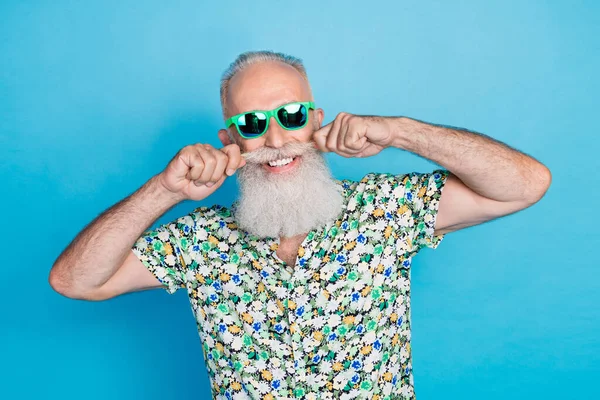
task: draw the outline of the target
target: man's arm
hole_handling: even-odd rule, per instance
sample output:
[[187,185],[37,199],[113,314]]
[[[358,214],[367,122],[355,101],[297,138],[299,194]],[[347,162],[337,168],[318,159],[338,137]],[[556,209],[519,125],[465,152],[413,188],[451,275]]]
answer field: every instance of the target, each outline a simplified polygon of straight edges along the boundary
[[527,208],[541,199],[551,184],[551,174],[548,168],[533,158],[506,145],[483,135],[461,129],[433,125],[403,117],[389,119],[393,139],[392,146],[410,151],[435,162],[451,172],[441,196],[436,224],[435,235],[443,234],[491,220]]
[[151,179],[136,192],[104,212],[82,231],[56,260],[49,276],[49,282],[56,291],[68,297],[91,300],[102,300],[128,292],[158,287],[162,284],[147,269],[131,250],[135,242],[150,225],[170,208],[184,199],[201,200],[213,193],[224,181],[226,177],[245,164],[238,146],[234,144],[217,150],[209,145],[197,144],[183,149],[174,157],[164,171]]
[[[58,292],[68,297],[91,300],[99,300],[109,298],[125,292],[160,287],[160,282],[144,267],[131,250],[134,243],[144,231],[165,212],[178,202],[174,196],[159,183],[156,175],[137,191],[104,212],[93,221],[76,237],[55,262],[49,277],[50,284]],[[110,280],[118,273],[122,279]]]
[[435,162],[451,172],[441,195],[436,222],[435,234],[440,235],[516,212],[532,205],[541,199],[551,184],[551,175],[549,169],[533,158],[486,136],[465,130],[434,125],[403,117],[358,116],[340,112],[333,122],[316,131],[313,137],[317,147],[323,151],[332,151],[345,157],[366,157],[374,155],[388,147],[394,147],[412,152]]

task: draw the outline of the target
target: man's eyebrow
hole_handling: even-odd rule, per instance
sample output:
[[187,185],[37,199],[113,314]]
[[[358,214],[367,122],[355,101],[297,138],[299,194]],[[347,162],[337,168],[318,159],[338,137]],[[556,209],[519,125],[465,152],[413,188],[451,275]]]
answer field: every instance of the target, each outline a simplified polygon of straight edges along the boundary
[[274,108],[278,108],[284,105],[286,105],[292,103],[300,101],[298,100],[288,100],[290,101],[286,101],[281,103]]
[[[272,109],[276,109],[284,105],[286,105],[292,103],[298,102],[301,100],[289,100],[278,104],[277,106]],[[243,114],[256,111],[268,111],[265,109],[255,109],[247,111],[240,113]]]

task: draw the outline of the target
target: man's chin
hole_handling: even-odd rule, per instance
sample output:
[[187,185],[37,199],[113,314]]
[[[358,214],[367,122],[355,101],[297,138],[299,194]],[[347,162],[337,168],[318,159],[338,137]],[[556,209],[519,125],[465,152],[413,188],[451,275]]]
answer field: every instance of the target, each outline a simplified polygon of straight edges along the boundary
[[[278,165],[266,165],[257,163],[265,159],[265,154],[258,154],[259,158],[251,161],[237,172],[240,190],[240,197],[236,205],[235,217],[239,227],[255,236],[262,237],[290,237],[302,234],[335,220],[339,213],[343,198],[333,179],[322,154],[304,144],[302,148],[287,149],[273,154],[266,154],[269,158],[279,160]],[[289,163],[285,157],[293,158]]]

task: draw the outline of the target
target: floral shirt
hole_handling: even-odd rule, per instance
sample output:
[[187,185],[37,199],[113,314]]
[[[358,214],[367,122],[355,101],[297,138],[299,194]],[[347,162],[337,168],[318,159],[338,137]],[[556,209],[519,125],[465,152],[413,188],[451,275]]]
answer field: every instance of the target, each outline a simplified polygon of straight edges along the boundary
[[423,247],[436,248],[443,236],[433,236],[440,195],[448,175],[447,171],[437,170],[430,173],[412,173],[404,175],[369,174],[359,181],[335,181],[343,192],[345,200],[337,221],[309,232],[298,251],[296,266],[288,265],[276,256],[279,238],[259,239],[237,228],[232,210],[221,206],[201,207],[173,222],[145,232],[132,249],[147,268],[162,282],[169,293],[185,287],[196,319],[214,399],[414,399],[411,357],[410,286],[411,258]]

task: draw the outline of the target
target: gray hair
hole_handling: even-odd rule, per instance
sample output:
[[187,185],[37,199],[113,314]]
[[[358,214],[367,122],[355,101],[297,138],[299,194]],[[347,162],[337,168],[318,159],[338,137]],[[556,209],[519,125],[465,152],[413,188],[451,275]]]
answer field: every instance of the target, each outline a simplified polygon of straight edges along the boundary
[[239,72],[251,65],[262,62],[274,61],[287,64],[295,68],[304,78],[308,80],[307,74],[302,60],[296,57],[282,53],[270,51],[249,51],[241,54],[230,65],[224,73],[221,79],[220,94],[221,103],[224,116],[226,115],[226,111],[225,106],[230,82],[233,77]]

